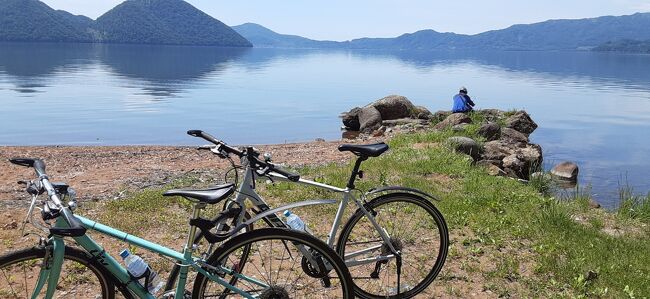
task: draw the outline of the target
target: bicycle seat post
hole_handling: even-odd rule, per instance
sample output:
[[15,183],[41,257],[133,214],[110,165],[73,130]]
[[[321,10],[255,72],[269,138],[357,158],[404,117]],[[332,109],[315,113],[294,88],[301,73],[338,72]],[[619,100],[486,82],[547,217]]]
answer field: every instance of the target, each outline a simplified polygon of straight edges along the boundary
[[359,174],[359,169],[362,162],[368,159],[368,157],[363,155],[362,155],[357,158],[357,159],[351,175],[347,185],[347,188],[352,189],[356,188],[355,187],[354,183],[356,179]]
[[[185,250],[191,252],[195,249],[193,247],[194,245],[194,241],[196,233],[197,227],[193,225],[190,225],[190,227],[187,241]],[[196,202],[193,207],[192,218],[190,219],[198,219],[200,218],[201,210],[205,208],[207,204],[200,202]]]

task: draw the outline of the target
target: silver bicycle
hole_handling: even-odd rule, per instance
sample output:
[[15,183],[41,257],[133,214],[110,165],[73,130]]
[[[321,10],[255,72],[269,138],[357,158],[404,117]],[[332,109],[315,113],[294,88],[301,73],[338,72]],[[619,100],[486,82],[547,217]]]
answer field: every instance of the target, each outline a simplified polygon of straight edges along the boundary
[[[345,189],[301,178],[298,174],[291,173],[272,163],[268,153],[260,160],[260,153],[251,147],[240,149],[232,147],[205,132],[191,129],[187,134],[208,140],[213,145],[198,147],[211,151],[219,157],[230,161],[235,169],[239,169],[243,175],[234,197],[224,201],[224,210],[212,219],[202,219],[196,224],[202,230],[195,239],[195,244],[207,241],[208,245],[205,254],[209,254],[219,237],[233,230],[251,230],[253,223],[261,220],[271,227],[285,228],[290,227],[277,215],[285,210],[306,206],[338,203],[338,208],[325,242],[343,258],[353,277],[356,295],[363,298],[410,298],[424,291],[433,281],[442,269],[447,255],[449,243],[448,228],[442,215],[431,201],[435,198],[419,190],[397,186],[384,186],[364,192],[355,188],[355,180],[363,177],[362,162],[372,157],[378,157],[390,148],[384,143],[365,145],[339,145],[339,151],[349,151],[358,156]],[[340,199],[307,200],[272,209],[256,191],[256,183],[258,179],[296,183],[327,190],[339,195]],[[194,192],[198,195],[207,195],[223,188],[232,188],[234,184],[230,183],[202,190],[169,190],[166,195]],[[342,222],[346,208],[351,202],[358,208],[346,222]],[[175,268],[167,284],[173,285],[175,277]],[[231,155],[240,159],[240,166],[232,160]]]

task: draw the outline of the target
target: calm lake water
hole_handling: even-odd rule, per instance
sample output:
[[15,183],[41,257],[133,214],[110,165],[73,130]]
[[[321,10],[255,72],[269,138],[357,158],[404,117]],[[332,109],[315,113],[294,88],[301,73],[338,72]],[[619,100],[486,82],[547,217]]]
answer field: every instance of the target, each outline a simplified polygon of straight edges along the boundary
[[530,138],[543,146],[547,168],[564,160],[576,161],[580,166],[581,184],[591,184],[593,196],[607,207],[615,207],[618,202],[616,190],[620,183],[630,184],[637,193],[645,194],[650,188],[650,56],[583,52],[386,52],[250,49],[228,49],[197,47],[60,44],[12,44],[0,44],[0,145],[105,145],[128,144],[197,144],[199,140],[185,135],[186,129],[201,128],[232,144],[264,144],[341,138],[339,113],[390,94],[401,94],[433,111],[450,109],[452,97],[461,85],[467,86],[479,108],[526,109],[541,127]]

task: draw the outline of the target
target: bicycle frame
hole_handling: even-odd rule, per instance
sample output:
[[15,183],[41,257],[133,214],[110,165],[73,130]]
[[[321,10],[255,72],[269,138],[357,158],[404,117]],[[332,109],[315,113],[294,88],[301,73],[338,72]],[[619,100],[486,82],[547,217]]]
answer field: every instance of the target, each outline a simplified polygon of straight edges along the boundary
[[[173,259],[182,264],[175,295],[176,299],[183,299],[187,278],[187,274],[190,267],[217,283],[246,298],[255,298],[249,294],[230,284],[217,275],[212,274],[201,267],[206,265],[201,263],[199,259],[192,257],[192,242],[197,227],[191,226],[188,242],[183,251],[179,252],[99,223],[81,216],[76,216],[86,228],[142,248],[169,258]],[[73,238],[77,244],[84,248],[92,257],[104,266],[114,277],[117,283],[124,285],[129,290],[138,297],[150,299],[155,298],[138,281],[133,280],[125,268],[114,258],[106,253],[104,249],[86,234],[82,236]],[[53,236],[48,240],[47,245],[52,247],[51,261],[47,254],[32,297],[36,299],[47,282],[46,299],[52,298],[59,278],[64,257],[65,244],[63,238],[58,236]],[[220,267],[216,270],[225,272],[238,278],[263,287],[268,287],[268,285],[249,277],[242,275],[224,267]],[[56,222],[55,227],[70,227],[60,216]],[[194,216],[199,217],[199,209],[194,208]]]
[[[249,225],[262,218],[266,218],[271,225],[275,227],[289,227],[275,213],[291,206],[287,205],[270,210],[269,206],[255,190],[254,186],[256,180],[260,178],[256,171],[251,167],[246,158],[243,158],[241,163],[245,165],[244,177],[238,189],[237,197],[225,208],[228,208],[235,203],[244,208],[246,199],[250,200],[256,208],[260,210],[257,216],[245,222],[243,221],[245,212],[242,210],[237,221],[239,224],[238,229]],[[336,235],[340,226],[346,208],[351,199],[370,221],[373,226],[380,235],[385,244],[387,244],[393,253],[398,252],[394,247],[387,232],[376,221],[373,215],[365,207],[361,201],[354,197],[352,193],[353,190],[348,187],[344,189],[337,187],[301,178],[295,182],[289,180],[284,176],[272,172],[268,174],[272,179],[311,186],[341,194],[342,196],[331,228],[327,237],[326,243],[333,248],[334,246]],[[382,245],[379,245],[347,254],[343,258],[347,267],[354,266],[382,261],[395,258],[394,254],[358,260],[352,259],[360,255],[380,249]],[[299,202],[292,205],[299,206]],[[309,201],[304,201],[301,203],[306,203]],[[326,203],[330,203],[328,199]]]

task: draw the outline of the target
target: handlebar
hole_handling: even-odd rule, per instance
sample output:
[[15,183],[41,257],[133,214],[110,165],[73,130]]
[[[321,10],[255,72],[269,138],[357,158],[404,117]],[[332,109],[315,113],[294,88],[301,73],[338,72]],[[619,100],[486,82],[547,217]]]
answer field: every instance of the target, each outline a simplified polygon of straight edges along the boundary
[[222,150],[230,154],[234,154],[240,157],[241,157],[245,156],[243,152],[233,147],[229,146],[225,143],[224,142],[217,139],[211,135],[201,130],[188,130],[187,134],[194,137],[199,137],[204,139],[216,145],[217,145],[221,146]]
[[[186,133],[191,136],[202,138],[218,146],[219,150],[229,154],[231,153],[241,157],[246,156],[249,162],[251,167],[255,168],[257,167],[266,168],[267,171],[272,171],[286,177],[289,180],[295,182],[299,181],[300,175],[283,170],[276,165],[272,163],[260,160],[257,156],[259,155],[252,147],[248,147],[245,152],[232,147],[217,139],[211,135],[201,130],[190,130]],[[212,149],[209,147],[201,146],[199,149]]]
[[45,163],[41,159],[23,158],[14,158],[9,160],[11,163],[22,166],[29,167],[33,167],[43,187],[48,194],[49,199],[53,202],[56,208],[60,210],[62,215],[69,226],[69,228],[65,228],[55,227],[50,229],[50,233],[56,235],[74,237],[83,236],[86,232],[86,228],[82,226],[81,222],[75,217],[70,209],[64,206],[59,198],[55,188],[47,176]]

